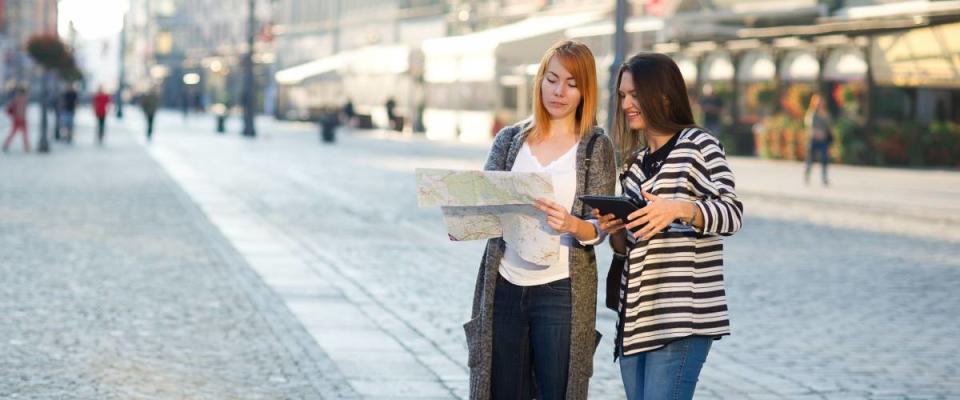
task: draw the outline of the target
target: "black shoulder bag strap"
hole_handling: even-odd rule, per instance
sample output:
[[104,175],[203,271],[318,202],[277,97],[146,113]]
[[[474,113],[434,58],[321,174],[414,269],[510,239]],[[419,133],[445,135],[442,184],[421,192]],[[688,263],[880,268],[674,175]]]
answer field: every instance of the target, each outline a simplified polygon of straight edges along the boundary
[[[593,151],[596,141],[599,136],[598,134],[592,134],[590,139],[587,145],[585,161],[583,193],[584,195],[589,185],[590,170]],[[589,215],[586,210],[587,205],[582,202],[581,206],[581,218],[586,219]],[[574,243],[576,247],[582,248],[586,250],[593,250],[593,245],[580,245],[579,241],[575,241]]]

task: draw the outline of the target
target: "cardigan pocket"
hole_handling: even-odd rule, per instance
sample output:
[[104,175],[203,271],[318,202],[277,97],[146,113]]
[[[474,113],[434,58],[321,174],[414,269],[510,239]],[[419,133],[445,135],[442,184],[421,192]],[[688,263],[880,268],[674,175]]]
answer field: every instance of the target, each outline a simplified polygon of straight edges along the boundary
[[462,326],[465,332],[468,354],[468,367],[472,368],[476,366],[479,361],[480,356],[481,324],[481,317],[477,317],[469,321]]

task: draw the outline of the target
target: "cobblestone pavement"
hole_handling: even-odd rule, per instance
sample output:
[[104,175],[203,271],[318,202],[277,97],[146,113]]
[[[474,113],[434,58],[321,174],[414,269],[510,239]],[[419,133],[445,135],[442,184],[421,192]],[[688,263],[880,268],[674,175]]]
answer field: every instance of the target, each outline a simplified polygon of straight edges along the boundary
[[[482,243],[448,243],[437,210],[415,208],[413,167],[478,168],[487,146],[425,142],[386,135],[340,135],[337,145],[321,146],[313,126],[263,121],[256,140],[212,134],[213,119],[161,114],[155,141],[147,148],[162,170],[126,135],[114,130],[105,149],[94,148],[88,131],[74,148],[57,147],[50,156],[21,155],[16,149],[0,157],[0,230],[2,293],[0,297],[0,398],[278,398],[450,399],[466,397],[466,357],[461,325],[466,320]],[[960,302],[953,294],[960,280],[960,251],[954,235],[937,239],[936,231],[955,229],[955,222],[934,217],[954,206],[948,201],[957,173],[839,168],[831,191],[797,186],[798,164],[735,159],[748,217],[744,231],[726,241],[728,291],[734,334],[716,343],[701,377],[697,399],[960,399],[960,359],[948,353],[955,346]],[[598,328],[606,335],[597,354],[591,399],[622,399],[622,385],[610,355],[614,315],[598,306]],[[874,186],[881,205],[856,208],[857,191],[869,191]],[[886,189],[906,181],[921,189],[912,198]],[[130,130],[141,130],[136,110],[122,124]],[[936,212],[910,209],[913,199]],[[870,223],[878,213],[889,215],[884,223]],[[600,251],[601,266],[610,258],[605,249]],[[82,111],[77,123],[90,129]]]
[[88,118],[83,118],[77,143],[70,148],[56,144],[51,155],[22,154],[18,146],[0,157],[0,314],[0,399],[289,399],[356,398],[336,367],[297,320],[167,175],[131,137],[113,128],[105,148],[93,147]]
[[[479,168],[486,146],[426,142],[414,139],[340,134],[337,145],[321,145],[312,126],[263,122],[257,140],[211,134],[212,120],[184,123],[168,121],[150,150],[210,215],[220,215],[219,206],[242,207],[245,223],[271,232],[270,237],[347,295],[348,301],[335,306],[361,310],[378,328],[361,332],[401,345],[389,353],[396,356],[414,355],[401,363],[409,373],[387,383],[439,381],[451,394],[431,389],[419,397],[463,398],[466,387],[465,353],[461,325],[467,319],[481,242],[453,243],[446,241],[438,210],[415,208],[413,167]],[[949,354],[956,345],[960,307],[955,288],[960,284],[960,249],[956,241],[929,239],[929,232],[892,234],[869,224],[860,224],[865,212],[840,208],[826,224],[810,224],[811,214],[831,206],[804,197],[799,204],[744,193],[748,218],[743,232],[726,241],[727,281],[734,335],[716,343],[701,377],[697,399],[960,399],[960,358]],[[591,382],[591,399],[623,399],[619,374],[610,357],[614,314],[598,307],[598,328],[606,335],[596,357],[597,370]],[[353,331],[329,325],[325,331],[311,331],[324,349],[328,351],[363,397],[380,398],[369,388],[385,381],[365,379],[348,370],[357,367],[336,353]],[[320,303],[299,308],[287,303],[303,321],[337,313]],[[843,173],[872,178],[879,196],[884,196],[884,172],[861,173],[855,168]],[[760,202],[775,219],[750,215],[752,205]],[[418,397],[416,384],[401,395]],[[600,264],[606,265],[610,253],[600,251]],[[216,225],[231,228],[233,216]],[[909,212],[900,212],[904,222],[911,218]],[[902,204],[884,206],[896,210]],[[799,181],[792,175],[785,182]]]

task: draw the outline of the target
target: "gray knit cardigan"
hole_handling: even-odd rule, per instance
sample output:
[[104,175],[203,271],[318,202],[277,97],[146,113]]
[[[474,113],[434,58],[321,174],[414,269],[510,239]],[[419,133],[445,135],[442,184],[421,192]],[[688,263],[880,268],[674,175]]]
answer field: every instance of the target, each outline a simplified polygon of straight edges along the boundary
[[[589,377],[593,374],[593,357],[600,334],[595,330],[597,286],[597,270],[595,253],[591,247],[572,247],[569,253],[572,313],[570,360],[566,400],[587,399]],[[464,325],[468,348],[468,365],[470,369],[470,400],[490,400],[493,334],[493,308],[498,271],[505,247],[505,243],[502,238],[495,238],[488,241],[481,263],[475,289],[471,320]],[[613,143],[598,126],[588,136],[581,139],[577,152],[577,189],[571,213],[585,219],[582,202],[576,198],[583,194],[598,195],[614,195],[616,178]],[[528,122],[523,122],[503,129],[497,134],[484,169],[510,171],[532,125]],[[597,136],[590,160],[589,171],[585,171],[588,144],[592,136]],[[584,187],[586,174],[589,174],[589,187]]]

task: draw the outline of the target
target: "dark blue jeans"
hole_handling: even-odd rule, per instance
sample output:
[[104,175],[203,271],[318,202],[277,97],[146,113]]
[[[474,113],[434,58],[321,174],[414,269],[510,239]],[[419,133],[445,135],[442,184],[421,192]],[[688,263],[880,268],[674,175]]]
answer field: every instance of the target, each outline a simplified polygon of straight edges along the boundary
[[692,400],[700,372],[714,339],[706,336],[691,336],[671,342],[662,348],[633,355],[620,357],[620,367],[626,393],[628,400]]
[[559,400],[565,397],[569,366],[571,319],[571,287],[569,278],[535,286],[516,286],[499,276],[494,301],[492,374],[491,378],[492,400],[529,399],[534,389],[532,379],[535,374],[539,400]]
[[829,158],[829,142],[811,141],[808,148],[808,152],[806,160],[805,177],[805,182],[809,182],[809,178],[813,163],[815,158],[819,159],[821,166],[821,180],[824,185],[828,184],[827,173]]

